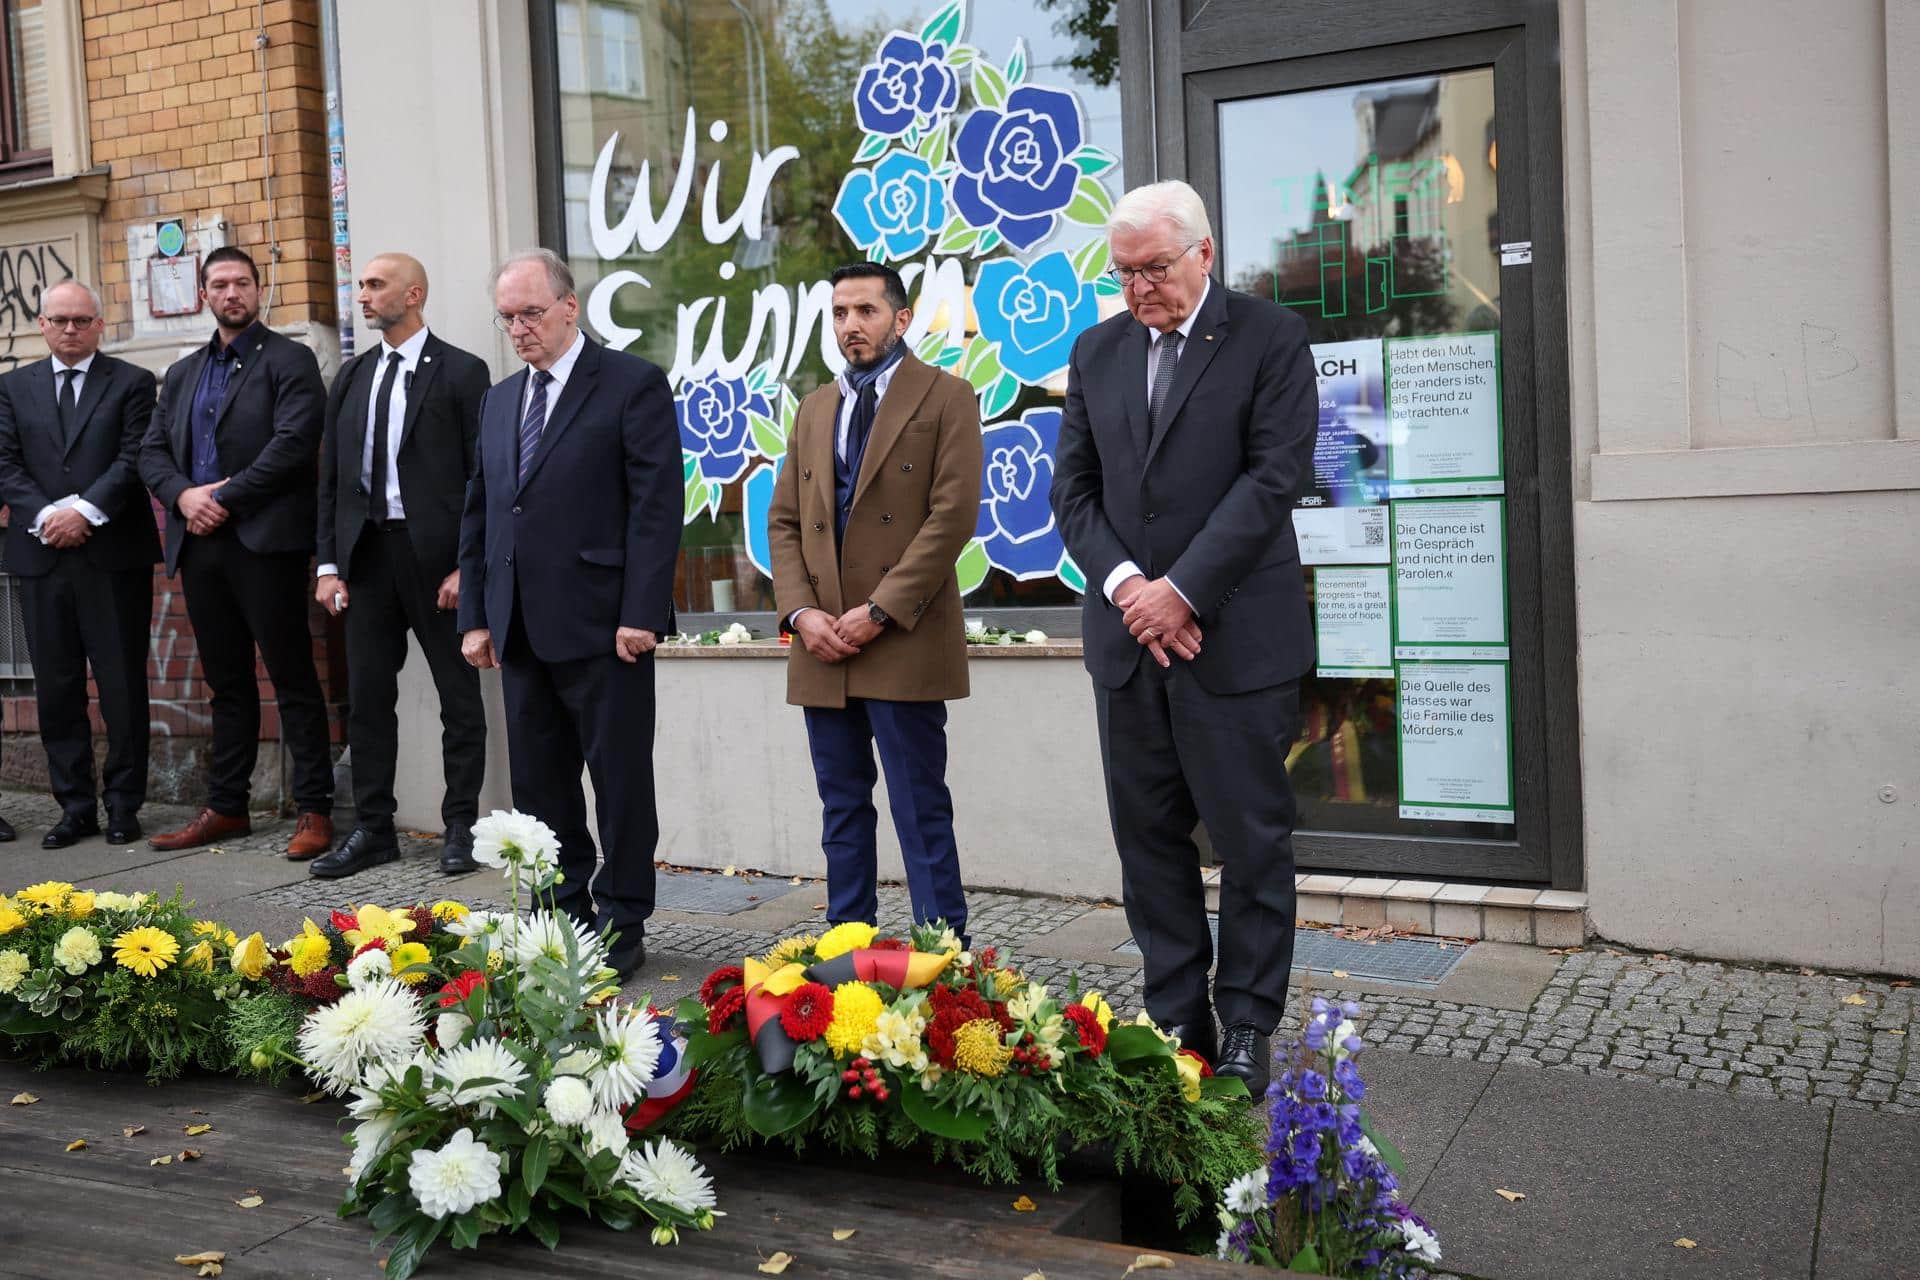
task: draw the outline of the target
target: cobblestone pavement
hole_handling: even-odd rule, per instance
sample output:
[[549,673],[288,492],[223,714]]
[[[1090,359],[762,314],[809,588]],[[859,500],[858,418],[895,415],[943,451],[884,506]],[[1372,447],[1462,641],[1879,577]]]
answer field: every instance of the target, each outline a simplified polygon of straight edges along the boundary
[[[1822,1106],[1920,1114],[1920,1056],[1911,1045],[1920,1034],[1920,996],[1909,982],[1644,954],[1593,944],[1560,957],[1557,970],[1528,1010],[1452,1003],[1413,986],[1394,996],[1332,990],[1321,993],[1363,1002],[1363,1032],[1370,1043],[1417,1054],[1562,1070]],[[1042,981],[1062,985],[1077,971],[1082,989],[1098,988],[1121,1010],[1141,1006],[1141,972],[1136,961],[1076,965],[1044,953],[1044,935],[1103,904],[974,890],[968,896],[974,940],[999,945],[1008,958]],[[253,894],[292,919],[354,902],[492,898],[499,890],[492,873],[447,878],[437,868],[438,837],[403,833],[403,859],[343,881],[300,880]],[[719,964],[768,948],[780,936],[807,931],[807,924],[769,931],[747,912],[737,916],[683,914],[656,920],[647,934],[650,948]],[[50,798],[12,794],[4,807],[27,845],[58,816]],[[280,858],[292,820],[257,820],[253,835],[224,845],[228,852]],[[904,887],[882,886],[879,923],[886,931],[903,931],[912,921]],[[149,805],[142,818],[151,832],[192,816],[187,809]],[[128,876],[159,889],[164,860]],[[768,878],[768,901],[790,890],[786,880]]]

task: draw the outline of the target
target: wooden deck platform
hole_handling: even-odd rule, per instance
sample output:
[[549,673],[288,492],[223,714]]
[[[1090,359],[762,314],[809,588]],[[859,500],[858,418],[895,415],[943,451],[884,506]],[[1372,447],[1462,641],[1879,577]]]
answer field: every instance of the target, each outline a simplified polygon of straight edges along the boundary
[[[0,1276],[68,1280],[114,1277],[193,1277],[174,1255],[224,1251],[224,1279],[381,1276],[366,1221],[336,1217],[346,1160],[344,1109],[331,1101],[304,1104],[299,1093],[204,1076],[149,1088],[136,1076],[67,1070],[39,1072],[0,1062],[0,1103],[24,1090],[40,1100],[29,1106],[0,1105]],[[642,1232],[618,1233],[578,1219],[565,1223],[560,1251],[549,1253],[532,1240],[487,1240],[478,1250],[456,1253],[440,1245],[416,1275],[481,1280],[527,1277],[753,1277],[760,1262],[781,1250],[794,1257],[784,1276],[937,1277],[1022,1280],[1038,1271],[1050,1280],[1118,1280],[1142,1250],[1118,1244],[1120,1189],[1111,1180],[1071,1183],[1056,1195],[1042,1185],[984,1188],[951,1172],[898,1164],[877,1170],[858,1165],[835,1166],[831,1184],[819,1164],[801,1166],[781,1157],[708,1157],[725,1216],[713,1232],[686,1232],[677,1247],[656,1248]],[[1177,1277],[1249,1277],[1246,1268],[1172,1254]],[[1028,1214],[1012,1208],[1023,1192],[1039,1205]],[[842,1243],[832,1233],[848,1227],[857,1233]],[[204,1124],[212,1129],[190,1137],[185,1128]]]

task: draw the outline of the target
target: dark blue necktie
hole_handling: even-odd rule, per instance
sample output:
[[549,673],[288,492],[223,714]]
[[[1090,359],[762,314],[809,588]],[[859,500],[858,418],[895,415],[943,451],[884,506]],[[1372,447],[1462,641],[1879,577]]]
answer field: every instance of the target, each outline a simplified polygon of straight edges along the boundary
[[543,433],[547,412],[547,387],[555,378],[550,371],[540,370],[533,373],[533,390],[519,434],[519,459],[518,478],[523,482]]

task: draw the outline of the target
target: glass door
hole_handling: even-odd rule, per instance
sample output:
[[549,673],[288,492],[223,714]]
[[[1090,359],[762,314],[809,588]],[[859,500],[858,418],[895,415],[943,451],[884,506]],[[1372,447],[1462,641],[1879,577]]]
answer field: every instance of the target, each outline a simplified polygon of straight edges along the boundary
[[1307,325],[1320,392],[1314,475],[1294,517],[1314,618],[1318,665],[1302,684],[1302,731],[1287,766],[1300,804],[1299,860],[1303,866],[1434,879],[1551,880],[1539,474],[1525,127],[1507,132],[1526,87],[1515,32],[1485,33],[1188,74],[1186,112],[1188,165],[1214,213],[1222,284],[1291,308]]

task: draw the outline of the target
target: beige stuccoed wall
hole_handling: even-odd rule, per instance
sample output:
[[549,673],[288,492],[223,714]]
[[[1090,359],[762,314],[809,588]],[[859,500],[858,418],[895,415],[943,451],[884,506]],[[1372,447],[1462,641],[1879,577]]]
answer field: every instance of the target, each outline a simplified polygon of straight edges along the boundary
[[[404,251],[423,261],[431,283],[426,315],[429,327],[447,341],[487,358],[496,377],[516,367],[505,339],[492,328],[488,281],[492,267],[508,251],[537,243],[526,4],[512,0],[436,0],[430,5],[382,0],[338,0],[350,234],[356,265],[387,249]],[[415,641],[401,676],[401,738],[396,787],[401,825],[438,832],[443,789],[437,696]],[[510,803],[498,672],[481,674],[489,712],[489,765],[481,810]],[[364,351],[379,335],[358,324],[355,349]]]
[[1866,0],[1564,0],[1563,17],[1581,732],[1589,918],[1602,936],[1647,947],[1881,971],[1920,973],[1920,514],[1920,313],[1905,286],[1920,263],[1920,92],[1908,70],[1920,54],[1920,6]]

